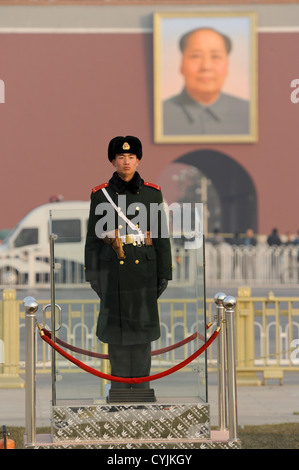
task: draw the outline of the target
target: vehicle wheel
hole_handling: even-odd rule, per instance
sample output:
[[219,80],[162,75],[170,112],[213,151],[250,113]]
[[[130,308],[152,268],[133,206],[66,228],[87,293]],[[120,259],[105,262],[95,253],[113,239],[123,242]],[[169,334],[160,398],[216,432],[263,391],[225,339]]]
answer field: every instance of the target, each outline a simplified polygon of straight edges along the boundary
[[5,286],[12,285],[17,285],[18,283],[18,274],[16,270],[8,267],[1,270],[0,275],[0,284]]

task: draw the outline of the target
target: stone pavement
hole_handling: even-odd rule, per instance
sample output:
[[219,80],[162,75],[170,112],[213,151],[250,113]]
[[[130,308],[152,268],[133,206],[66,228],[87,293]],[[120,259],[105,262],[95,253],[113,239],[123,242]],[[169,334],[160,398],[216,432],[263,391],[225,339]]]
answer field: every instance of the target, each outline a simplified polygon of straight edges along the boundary
[[[292,373],[285,373],[284,381],[284,385],[279,385],[279,381],[275,380],[265,386],[237,386],[238,422],[239,426],[248,425],[252,425],[299,422],[299,374]],[[25,426],[25,389],[0,389],[0,428],[4,425],[8,426]],[[51,380],[49,375],[38,375],[36,380],[37,384],[36,399],[36,422],[37,426],[49,426],[51,414]],[[208,400],[210,406],[211,426],[218,426],[218,397],[217,384],[215,374],[209,375]]]

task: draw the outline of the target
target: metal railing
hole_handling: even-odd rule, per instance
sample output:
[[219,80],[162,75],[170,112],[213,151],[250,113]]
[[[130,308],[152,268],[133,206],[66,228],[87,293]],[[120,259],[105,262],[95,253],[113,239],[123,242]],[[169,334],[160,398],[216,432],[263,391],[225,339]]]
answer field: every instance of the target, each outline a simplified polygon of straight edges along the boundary
[[[206,241],[205,252],[206,278],[210,286],[224,285],[229,286],[238,286],[242,284],[251,285],[296,285],[299,281],[299,268],[298,247],[294,245],[283,245],[278,247],[274,246],[270,247],[261,243],[256,246],[234,245],[224,243],[214,246]],[[45,287],[50,288],[50,258],[46,256],[42,257],[28,251],[25,260],[18,260],[19,267],[12,267],[8,264],[13,260],[6,259],[0,260],[0,284],[4,287]],[[182,247],[173,244],[173,286],[183,286],[194,285],[196,272],[195,266],[196,259],[192,250],[186,250]],[[80,288],[88,287],[85,281],[84,269],[83,264],[73,261],[55,258],[55,286],[80,286]]]
[[[252,297],[250,288],[240,288],[237,295],[236,320],[236,362],[238,383],[260,383],[272,377],[283,380],[284,371],[299,372],[299,365],[293,352],[299,337],[299,297],[276,297],[270,291],[267,297]],[[24,387],[24,382],[21,377],[25,363],[25,318],[22,302],[16,299],[16,290],[4,290],[3,299],[0,303],[0,381],[2,387]],[[72,345],[97,352],[103,352],[97,343],[95,329],[100,303],[96,300],[79,300],[58,301],[63,313],[63,319],[60,333],[65,341]],[[161,327],[161,339],[154,345],[155,349],[166,347],[196,332],[198,322],[203,320],[198,317],[195,299],[182,299],[178,301],[171,299],[159,300]],[[167,353],[162,359],[156,358],[153,365],[157,370],[166,364],[171,365],[194,352],[195,343],[191,342],[178,350]],[[51,366],[51,352],[48,345],[37,341],[37,373],[49,373]],[[217,348],[214,344],[207,350],[208,367],[210,371],[217,370]],[[208,298],[206,302],[206,310],[207,322],[218,323],[215,314],[214,299]],[[72,372],[76,368],[66,361],[59,364],[66,372]],[[47,299],[38,302],[42,310],[51,302]],[[90,366],[97,366],[96,359],[79,357],[90,362]],[[50,319],[50,311],[45,311],[46,320]]]
[[214,246],[210,243],[206,243],[205,247],[206,269],[206,278],[210,285],[218,284],[233,285],[238,285],[246,283],[246,285],[274,285],[289,284],[293,285],[299,283],[299,270],[298,247],[293,245],[269,246],[261,243],[256,246],[234,245],[224,243]]
[[[219,430],[227,429],[226,417],[223,421],[223,416],[227,415],[226,409],[228,409],[229,439],[233,441],[238,440],[237,394],[236,379],[235,352],[235,343],[234,320],[233,316],[236,303],[235,298],[224,294],[217,294],[214,299],[217,304],[218,314],[217,320],[219,328],[225,332],[222,335],[222,342],[223,348],[218,348],[218,378],[219,376],[218,388],[219,394],[218,399],[221,404],[220,409],[223,404],[223,412],[219,417]],[[28,296],[23,301],[25,312],[25,328],[26,332],[25,345],[26,357],[25,366],[25,379],[26,383],[25,398],[25,426],[26,446],[33,446],[36,442],[36,333],[37,323],[36,314],[38,307],[36,300],[32,297]],[[227,384],[228,403],[226,400],[226,374],[227,376]],[[51,316],[55,314],[55,307]],[[56,322],[52,319],[52,325]],[[55,403],[52,396],[52,403]]]
[[[215,299],[206,299],[207,322],[212,321],[215,326],[225,323],[218,338],[219,341],[212,344],[207,351],[209,370],[217,370],[221,389],[219,393],[219,428],[226,427],[226,412],[231,413],[231,435],[235,436],[236,427],[235,412],[225,408],[226,399],[224,391],[228,388],[228,379],[224,372],[226,366],[228,368],[229,357],[235,356],[236,376],[229,388],[233,397],[236,384],[262,384],[257,374],[261,373],[264,377],[264,382],[270,378],[283,380],[284,370],[299,372],[298,350],[299,338],[299,297],[291,298],[277,297],[271,292],[265,297],[251,297],[250,288],[239,288],[235,315],[226,312],[228,305],[225,306],[225,319],[217,304],[215,313]],[[28,350],[28,340],[24,341],[28,321],[32,328],[32,317],[26,318],[22,301],[16,300],[16,291],[7,289],[3,294],[3,300],[0,304],[0,337],[4,351],[0,363],[0,382],[2,388],[24,387],[24,382],[20,377],[24,369],[25,362],[35,362],[36,371],[27,381],[26,389],[33,391],[34,376],[36,372],[48,372],[51,370],[51,349],[43,342],[37,341],[34,335],[30,341],[35,346]],[[91,318],[91,323],[95,326],[98,313],[98,301],[66,300],[60,303],[63,313],[67,318],[66,324],[61,323],[68,335],[67,340],[74,345],[80,336],[80,345],[88,349],[93,348],[94,328],[86,328],[86,307]],[[180,305],[174,300],[164,299],[159,301],[162,317],[167,307],[169,320],[168,324],[162,322],[162,339],[163,345],[172,344],[178,339],[178,335],[185,337],[194,332],[196,328],[196,303],[194,299],[180,299]],[[230,353],[228,346],[225,352],[228,336],[223,332],[234,327],[236,340]],[[168,364],[178,361],[182,358],[172,351],[166,358]],[[189,343],[180,354],[185,357],[191,354],[195,346]],[[46,308],[49,300],[39,303],[44,311],[45,322],[50,317],[50,313]],[[165,361],[162,365],[157,362],[154,367],[165,367]],[[65,371],[72,369],[65,365]],[[25,350],[21,347],[22,343],[26,345]],[[29,434],[35,432],[29,428]],[[160,348],[162,343],[155,345]],[[190,317],[195,321],[189,322]]]

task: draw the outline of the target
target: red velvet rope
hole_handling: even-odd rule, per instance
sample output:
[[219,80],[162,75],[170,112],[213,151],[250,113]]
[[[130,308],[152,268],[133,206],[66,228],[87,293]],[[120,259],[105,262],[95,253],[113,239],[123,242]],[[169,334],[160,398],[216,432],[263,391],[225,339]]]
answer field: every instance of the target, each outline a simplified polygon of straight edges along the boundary
[[[188,343],[198,337],[202,340],[204,340],[203,336],[196,332],[187,338],[167,347],[151,351],[151,356],[153,356],[165,353],[177,348]],[[102,359],[109,359],[109,355],[105,354],[97,353],[81,349],[71,345],[56,337],[56,342],[67,349],[71,350],[71,351],[83,354],[89,356]],[[50,331],[44,329],[43,332],[50,338],[52,338],[52,335]]]
[[[58,338],[56,338],[56,342],[62,346],[72,351],[93,357],[103,359],[109,359],[109,355],[107,354],[96,353],[91,351],[87,351],[76,347],[69,344]],[[52,335],[50,331],[43,329],[43,331],[46,336],[51,339]]]
[[217,328],[205,344],[194,353],[191,356],[175,366],[165,371],[151,376],[135,378],[125,378],[112,376],[101,372],[94,369],[88,366],[70,355],[66,352],[61,349],[57,344],[53,342],[45,332],[47,330],[41,329],[40,332],[41,338],[46,342],[54,349],[68,360],[87,372],[91,373],[91,374],[101,378],[116,382],[136,384],[137,383],[141,383],[159,379],[166,376],[171,374],[179,370],[187,365],[195,359],[206,350],[211,343],[215,340],[219,333],[219,328]]

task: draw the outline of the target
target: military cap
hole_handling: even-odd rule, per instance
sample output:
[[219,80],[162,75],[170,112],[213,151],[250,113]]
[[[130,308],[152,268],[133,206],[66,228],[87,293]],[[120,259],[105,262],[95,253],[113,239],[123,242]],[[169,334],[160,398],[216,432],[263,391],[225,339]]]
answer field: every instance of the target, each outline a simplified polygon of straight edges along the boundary
[[117,136],[112,139],[109,143],[108,148],[108,158],[110,162],[114,159],[116,154],[124,153],[128,153],[135,154],[140,161],[142,157],[142,146],[141,142],[137,137],[131,136]]

